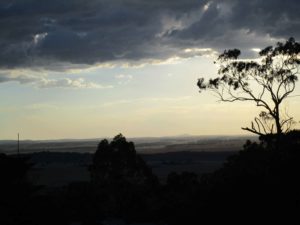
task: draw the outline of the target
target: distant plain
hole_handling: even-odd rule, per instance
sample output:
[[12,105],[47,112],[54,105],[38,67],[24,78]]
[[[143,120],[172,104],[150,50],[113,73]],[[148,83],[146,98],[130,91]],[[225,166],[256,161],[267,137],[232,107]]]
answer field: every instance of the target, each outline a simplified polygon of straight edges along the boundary
[[[134,141],[137,153],[141,155],[146,162],[152,169],[163,183],[170,172],[181,172],[185,171],[203,174],[211,172],[221,167],[227,158],[243,148],[246,140],[256,141],[257,137],[252,136],[186,136],[167,137],[133,138],[128,138],[129,141]],[[37,184],[52,187],[60,187],[68,184],[72,182],[86,182],[90,179],[88,167],[92,162],[93,153],[96,151],[99,141],[103,138],[98,139],[78,140],[44,140],[40,141],[20,140],[20,154],[30,156],[31,160],[34,165],[33,169],[30,174],[31,179]],[[17,141],[9,140],[0,141],[0,153],[13,154],[17,154]]]

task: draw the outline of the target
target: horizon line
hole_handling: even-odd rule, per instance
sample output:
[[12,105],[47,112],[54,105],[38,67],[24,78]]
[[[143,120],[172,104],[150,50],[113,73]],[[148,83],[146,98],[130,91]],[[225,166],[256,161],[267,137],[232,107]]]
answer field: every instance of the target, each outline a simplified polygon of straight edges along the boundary
[[[173,135],[153,136],[123,136],[127,139],[148,139],[167,138],[174,138],[193,137],[255,137],[258,135],[250,134],[205,134],[201,135],[189,134],[182,134],[180,135]],[[20,134],[20,141],[39,141],[43,142],[47,141],[51,142],[52,141],[80,141],[89,140],[91,141],[99,139],[99,140],[108,139],[108,140],[113,139],[116,135],[112,137],[101,137],[81,138],[59,138],[39,139],[22,139]],[[0,139],[1,142],[5,141],[9,142],[10,141],[16,141],[19,139],[17,138],[15,139]]]

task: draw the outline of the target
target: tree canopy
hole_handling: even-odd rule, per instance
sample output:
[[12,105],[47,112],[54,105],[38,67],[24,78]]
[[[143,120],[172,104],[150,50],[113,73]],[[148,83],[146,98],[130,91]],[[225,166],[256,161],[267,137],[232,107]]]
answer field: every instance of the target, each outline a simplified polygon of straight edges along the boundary
[[220,101],[227,102],[246,101],[253,102],[262,109],[261,113],[252,122],[250,127],[245,127],[241,129],[263,136],[270,134],[275,134],[280,135],[289,131],[294,123],[293,118],[287,112],[282,110],[282,102],[292,95],[295,89],[296,82],[298,79],[300,64],[300,45],[294,38],[290,38],[284,43],[278,42],[275,47],[269,46],[259,52],[259,57],[253,60],[245,59],[238,59],[241,53],[239,49],[226,50],[219,56],[216,63],[219,63],[218,77],[217,77],[206,82],[204,78],[200,78],[197,84],[200,90],[211,90],[216,93]]
[[90,168],[92,179],[94,183],[104,184],[118,182],[125,183],[143,184],[154,181],[155,177],[152,173],[151,169],[147,166],[145,162],[140,156],[136,154],[135,147],[133,142],[128,142],[122,134],[118,134],[120,135],[115,136],[111,142],[105,139],[100,142],[98,146],[97,150],[93,158],[93,163]]

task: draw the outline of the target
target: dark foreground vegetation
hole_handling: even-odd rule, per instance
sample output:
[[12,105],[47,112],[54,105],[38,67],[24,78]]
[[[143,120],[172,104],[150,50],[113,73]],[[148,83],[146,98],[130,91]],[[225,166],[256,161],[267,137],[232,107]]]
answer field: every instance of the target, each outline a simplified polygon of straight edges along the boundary
[[[156,224],[202,224],[207,218],[211,221],[217,220],[243,223],[247,220],[258,224],[264,220],[269,223],[283,219],[286,224],[299,223],[300,201],[300,131],[292,131],[281,135],[280,139],[271,135],[266,136],[257,143],[247,142],[242,150],[228,159],[222,168],[210,174],[200,175],[191,172],[175,173],[169,173],[166,183],[162,184],[142,158],[136,154],[134,143],[128,141],[121,135],[116,136],[111,142],[104,140],[100,142],[88,169],[90,173],[90,181],[72,183],[60,189],[49,189],[35,185],[27,180],[27,173],[32,166],[28,157],[0,155],[0,174],[1,178],[0,195],[0,224],[10,225],[27,224],[37,225],[70,224],[103,224],[103,220],[114,219],[119,219],[128,224],[150,222]],[[244,219],[238,219],[241,215]]]

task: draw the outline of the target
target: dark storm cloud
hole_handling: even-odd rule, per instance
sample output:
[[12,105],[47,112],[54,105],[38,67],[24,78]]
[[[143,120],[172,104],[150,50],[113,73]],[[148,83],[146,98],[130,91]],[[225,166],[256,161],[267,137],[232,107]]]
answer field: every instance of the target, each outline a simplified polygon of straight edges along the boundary
[[263,0],[241,1],[235,0],[201,0],[167,0],[163,1],[155,0],[53,0],[49,1],[31,0],[5,0],[0,2],[0,67],[8,69],[22,67],[26,68],[41,67],[52,69],[56,68],[56,64],[92,64],[117,61],[134,62],[142,60],[163,60],[176,55],[183,56],[182,51],[187,48],[213,48],[219,50],[224,48],[233,47],[245,48],[262,47],[270,43],[270,38],[286,38],[290,36],[300,38],[300,5],[297,0]]
[[[1,30],[0,43],[0,63],[1,67],[13,68],[14,67],[49,66],[49,63],[61,62],[65,62],[77,64],[91,64],[122,59],[131,60],[136,60],[146,58],[159,58],[171,51],[157,46],[159,42],[155,35],[161,31],[161,16],[169,14],[175,16],[188,12],[198,4],[199,8],[202,3],[198,1],[177,2],[175,1],[149,1],[127,0],[128,1],[68,0],[42,1],[36,0],[19,0],[17,1],[5,1],[0,3],[0,26]],[[155,48],[160,49],[160,52],[155,50]]]
[[240,48],[263,47],[267,44],[273,44],[269,39],[286,39],[292,36],[299,40],[300,36],[300,4],[298,0],[289,0],[285,1],[277,0],[253,0],[249,1],[237,0],[215,0],[210,2],[209,6],[202,18],[183,30],[173,31],[172,36],[173,39],[186,40],[194,40],[197,44],[201,43],[211,47],[219,48],[238,47]]

